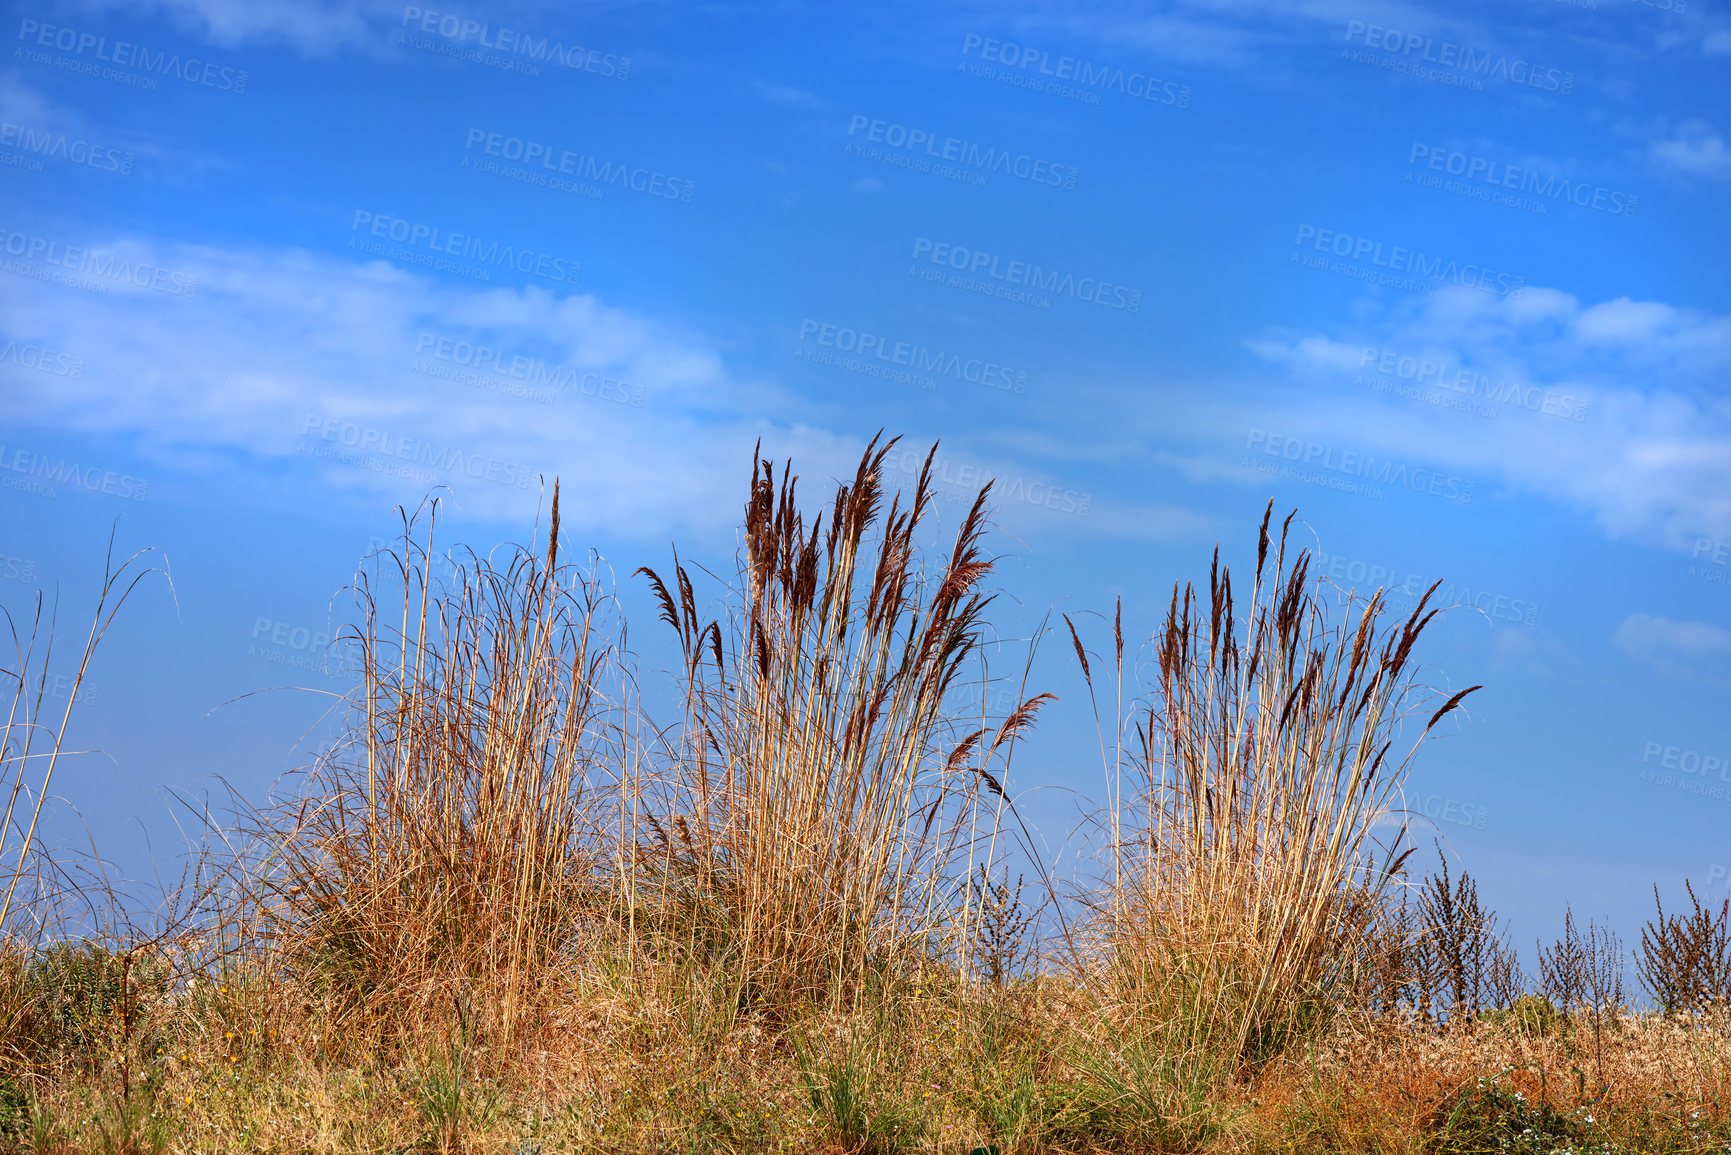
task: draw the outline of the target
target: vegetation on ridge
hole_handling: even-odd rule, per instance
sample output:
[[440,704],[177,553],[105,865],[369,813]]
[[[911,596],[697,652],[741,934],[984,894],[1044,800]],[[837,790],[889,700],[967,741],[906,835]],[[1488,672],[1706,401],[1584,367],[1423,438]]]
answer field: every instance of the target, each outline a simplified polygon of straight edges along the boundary
[[[1265,514],[1246,596],[1216,555],[1205,590],[1174,586],[1151,686],[1130,685],[1121,609],[1104,648],[1064,625],[1098,724],[1106,785],[1100,877],[1078,894],[1052,881],[1027,853],[1008,766],[1051,695],[1030,693],[1002,717],[987,716],[975,692],[989,637],[988,485],[937,556],[920,547],[934,507],[929,464],[908,494],[884,490],[885,445],[874,442],[823,513],[803,510],[794,476],[754,457],[737,573],[710,594],[681,562],[639,569],[678,644],[679,718],[653,725],[628,660],[620,611],[597,571],[561,556],[557,485],[544,548],[470,557],[448,583],[433,577],[432,518],[358,583],[352,730],[287,801],[243,807],[152,920],[137,920],[39,846],[34,824],[65,736],[45,712],[46,659],[16,634],[0,780],[9,792],[0,855],[8,896],[0,942],[0,1151],[772,1151],[1731,1152],[1728,904],[1654,916],[1634,957],[1653,1011],[1630,1008],[1618,937],[1569,915],[1528,976],[1468,873],[1407,881],[1410,847],[1373,840],[1424,737],[1472,691],[1436,695],[1412,676],[1431,603],[1389,620],[1379,595],[1332,619],[1302,550]],[[130,562],[110,576],[83,662],[139,576]]]

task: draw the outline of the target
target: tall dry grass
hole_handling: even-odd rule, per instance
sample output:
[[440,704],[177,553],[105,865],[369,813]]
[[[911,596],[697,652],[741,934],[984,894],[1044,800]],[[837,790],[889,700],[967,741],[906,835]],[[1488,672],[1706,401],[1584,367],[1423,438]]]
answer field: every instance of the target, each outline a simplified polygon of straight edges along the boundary
[[[1528,996],[1518,971],[1494,980],[1496,1008],[1479,1007],[1501,950],[1467,880],[1434,879],[1417,916],[1384,900],[1405,856],[1370,839],[1419,743],[1465,694],[1432,711],[1413,675],[1427,605],[1385,627],[1378,597],[1332,624],[1311,594],[1307,561],[1263,520],[1256,571],[1242,611],[1217,556],[1207,592],[1175,587],[1148,696],[1125,718],[1126,649],[1116,620],[1110,662],[1122,723],[1107,755],[1109,858],[1087,921],[1062,958],[1024,967],[1035,906],[993,875],[1007,804],[1006,762],[1045,696],[990,721],[969,690],[988,653],[984,493],[943,552],[929,552],[931,474],[892,498],[875,441],[822,518],[801,512],[794,477],[755,457],[737,573],[704,594],[687,564],[647,578],[680,647],[676,717],[662,729],[639,700],[609,591],[595,572],[561,561],[557,487],[545,547],[474,558],[445,586],[434,580],[436,509],[359,589],[351,742],[320,762],[295,803],[252,815],[259,842],[214,887],[202,873],[157,926],[49,948],[0,938],[0,1150],[580,1150],[1285,1151],[1506,1150],[1699,1151],[1728,1140],[1722,909],[1649,924],[1644,978],[1694,1001],[1668,1017],[1622,1015],[1620,994],[1573,1001],[1552,978]],[[5,842],[3,863],[35,929],[54,858]],[[37,798],[16,776],[53,767],[44,748],[4,747],[13,800]],[[1441,991],[1448,975],[1447,1016],[1411,1014]],[[1578,955],[1568,922],[1548,969]],[[1099,670],[1070,628],[1090,691]]]
[[[153,550],[138,551],[117,563],[111,534],[100,592],[74,673],[63,694],[53,693],[53,662],[58,605],[38,590],[26,633],[8,609],[4,612],[10,640],[8,665],[0,666],[0,693],[5,695],[7,714],[0,736],[0,789],[5,795],[0,821],[0,877],[6,885],[0,900],[0,939],[21,933],[33,940],[52,931],[57,920],[48,913],[63,909],[63,899],[78,904],[83,886],[69,875],[66,863],[43,854],[38,831],[61,759],[78,753],[65,748],[74,709],[96,653],[119,612],[141,583],[156,572],[167,578],[167,568],[143,564]],[[23,926],[14,917],[25,914]]]
[[1041,699],[1028,700],[998,727],[965,727],[964,684],[981,649],[991,563],[981,552],[989,484],[962,519],[947,557],[927,569],[918,540],[933,510],[930,454],[910,496],[885,494],[883,462],[896,443],[872,441],[850,482],[838,485],[827,523],[799,509],[796,477],[755,456],[737,580],[725,590],[723,615],[704,622],[689,572],[675,557],[672,583],[643,568],[683,652],[685,715],[675,754],[638,817],[660,845],[663,886],[695,894],[735,949],[743,986],[759,997],[841,999],[858,995],[871,969],[907,949],[966,938],[967,929],[954,927],[949,899],[964,886],[976,845],[994,833],[997,808],[981,805],[981,790],[1005,797],[989,766],[1034,716]]
[[[1406,620],[1383,627],[1380,591],[1346,620],[1332,625],[1309,583],[1308,553],[1287,554],[1290,517],[1271,541],[1272,502],[1262,522],[1248,604],[1241,609],[1217,550],[1205,597],[1190,585],[1175,587],[1164,627],[1156,636],[1158,676],[1144,705],[1126,722],[1110,762],[1110,876],[1091,935],[1095,980],[1127,1019],[1155,1028],[1167,1053],[1194,1057],[1209,1078],[1253,1070],[1277,1054],[1294,1034],[1315,1026],[1343,987],[1347,961],[1360,957],[1378,900],[1405,855],[1376,861],[1371,825],[1386,811],[1423,737],[1471,691],[1456,694],[1408,732],[1412,745],[1390,757],[1423,691],[1412,679],[1413,647],[1436,611],[1425,612],[1430,590]],[[1114,671],[1123,685],[1125,645],[1115,623]],[[1073,623],[1070,632],[1091,690],[1094,678]]]
[[386,603],[366,576],[357,585],[359,619],[349,638],[360,676],[352,740],[323,759],[304,798],[264,817],[265,868],[254,885],[268,931],[290,965],[341,1004],[379,1015],[477,984],[507,1031],[526,998],[592,907],[603,819],[592,787],[612,748],[602,691],[614,656],[608,600],[595,576],[559,560],[559,492],[555,485],[545,551],[512,550],[501,562],[471,554],[450,589],[440,587],[433,574],[435,505],[423,540],[405,528],[403,552],[383,554]]

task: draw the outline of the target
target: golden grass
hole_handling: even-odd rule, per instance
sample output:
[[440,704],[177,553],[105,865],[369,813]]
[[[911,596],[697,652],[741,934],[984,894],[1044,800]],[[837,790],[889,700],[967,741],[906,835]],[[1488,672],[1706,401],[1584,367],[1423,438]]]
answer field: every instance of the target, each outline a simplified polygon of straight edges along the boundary
[[[630,814],[634,833],[653,829],[661,869],[656,898],[665,902],[669,886],[690,888],[710,925],[731,938],[751,998],[856,998],[874,964],[946,932],[952,917],[945,894],[968,867],[981,833],[980,786],[1003,794],[987,766],[1032,718],[1040,700],[1028,701],[998,727],[963,732],[958,690],[981,643],[982,614],[990,599],[980,588],[992,566],[980,553],[988,485],[959,526],[951,552],[931,573],[923,571],[915,539],[932,510],[930,455],[904,508],[900,493],[883,510],[882,463],[892,446],[872,443],[851,482],[838,486],[827,527],[798,510],[795,476],[754,465],[739,578],[729,591],[725,621],[701,622],[689,573],[675,561],[672,587],[644,568],[683,651],[686,714],[674,757],[647,789],[632,784],[649,805]],[[631,879],[626,893],[642,893],[641,880]]]
[[[1240,633],[1231,575],[1215,558],[1205,602],[1192,587],[1174,588],[1167,621],[1156,637],[1159,679],[1137,717],[1121,726],[1111,806],[1112,875],[1100,916],[1089,929],[1097,957],[1091,966],[1132,1016],[1174,1025],[1162,1044],[1222,1076],[1253,1067],[1284,1050],[1286,1039],[1343,997],[1355,977],[1345,964],[1362,956],[1369,932],[1363,913],[1375,907],[1405,856],[1372,862],[1371,825],[1383,815],[1423,737],[1472,690],[1456,693],[1405,736],[1399,730],[1418,696],[1407,666],[1430,618],[1428,591],[1406,620],[1384,630],[1381,591],[1344,623],[1332,626],[1310,588],[1307,554],[1288,557],[1287,521],[1276,543],[1269,534],[1272,503],[1262,523],[1244,633]],[[1123,683],[1124,642],[1115,617],[1113,673]],[[1072,624],[1076,654],[1092,690],[1090,664]],[[1388,756],[1402,737],[1409,743],[1405,755]]]
[[[521,1013],[513,1040],[473,1043],[454,1138],[442,1143],[428,1089],[450,1075],[455,1018],[408,1024],[382,1042],[334,1037],[327,1007],[294,983],[273,983],[253,971],[152,1006],[152,1034],[165,1046],[148,1089],[134,1096],[158,1115],[165,1149],[180,1151],[654,1151],[840,1151],[876,1148],[967,1152],[992,1143],[1004,1151],[1434,1151],[1438,1117],[1479,1079],[1490,1080],[1568,1113],[1583,1110],[1621,1151],[1722,1151],[1731,1141],[1726,1101],[1731,1032],[1725,1021],[1693,1029],[1647,1017],[1627,1020],[1607,1051],[1611,1091],[1581,1096],[1574,1074],[1586,1053],[1578,1037],[1528,1038],[1486,1026],[1451,1033],[1338,1021],[1325,1035],[1264,1066],[1253,1079],[1214,1088],[1202,1103],[1208,1119],[1186,1137],[1173,1113],[1156,1116],[1098,1075],[1101,1008],[1066,982],[1016,983],[1003,998],[959,998],[948,975],[925,987],[912,980],[858,1008],[804,1007],[780,1024],[730,1011],[704,976],[671,966],[629,969],[623,960],[582,959],[547,993],[546,1004]],[[68,1059],[62,1070],[30,1080],[34,1101],[59,1133],[50,1150],[100,1150],[99,1128],[115,1129],[120,1096],[103,1072]],[[837,1112],[834,1090],[851,1070],[858,1110]]]
[[[292,804],[249,810],[158,923],[46,949],[33,945],[55,916],[48,888],[32,884],[0,943],[0,1150],[67,1151],[1220,1151],[1728,1150],[1725,1013],[1488,1015],[1439,1027],[1387,993],[1411,987],[1387,895],[1405,856],[1373,857],[1369,835],[1425,734],[1463,695],[1431,708],[1409,670],[1428,612],[1383,626],[1379,598],[1332,625],[1311,593],[1305,557],[1263,528],[1244,618],[1217,560],[1206,597],[1175,586],[1153,687],[1126,706],[1122,625],[1114,619],[1105,870],[1083,899],[1047,892],[1062,918],[1037,966],[1021,969],[1028,913],[989,883],[1006,846],[1006,763],[1046,696],[990,719],[967,696],[988,636],[983,492],[944,553],[927,559],[918,543],[933,500],[923,472],[906,502],[881,487],[887,445],[872,444],[824,517],[806,519],[791,475],[754,459],[738,573],[709,598],[682,564],[644,574],[680,644],[679,719],[657,728],[641,706],[617,611],[595,572],[561,560],[557,486],[544,548],[471,558],[448,589],[432,580],[432,519],[358,592],[353,740],[319,763]],[[53,878],[54,862],[17,823],[13,877]],[[27,752],[9,733],[2,766],[18,782]],[[1074,626],[1070,634],[1090,691],[1095,670]]]

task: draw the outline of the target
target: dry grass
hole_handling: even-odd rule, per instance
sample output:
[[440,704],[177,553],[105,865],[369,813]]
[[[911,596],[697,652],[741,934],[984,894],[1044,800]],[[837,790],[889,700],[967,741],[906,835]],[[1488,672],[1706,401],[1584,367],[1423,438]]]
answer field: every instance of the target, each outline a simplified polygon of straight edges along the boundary
[[[617,613],[596,572],[560,560],[557,489],[544,548],[470,558],[448,590],[432,580],[431,518],[358,594],[353,741],[316,765],[293,804],[252,809],[154,924],[39,948],[38,931],[58,917],[49,888],[22,886],[0,952],[0,1151],[948,1151],[1731,1151],[1726,1079],[1731,1033],[1714,967],[1712,913],[1660,923],[1654,957],[1695,1008],[1639,1017],[1601,998],[1559,1010],[1535,996],[1476,1006],[1494,922],[1465,878],[1432,884],[1424,918],[1388,900],[1403,856],[1372,857],[1369,832],[1426,732],[1461,699],[1424,704],[1409,672],[1426,611],[1383,627],[1378,599],[1332,626],[1311,594],[1305,559],[1263,530],[1244,618],[1217,564],[1206,597],[1176,588],[1147,696],[1126,711],[1124,636],[1114,622],[1115,732],[1108,745],[1107,861],[1086,906],[1002,882],[1007,760],[1044,698],[986,719],[967,693],[988,637],[983,493],[942,555],[919,546],[932,501],[924,473],[907,501],[882,491],[883,447],[873,444],[824,517],[805,517],[791,475],[755,460],[737,575],[710,599],[683,565],[645,574],[680,645],[680,718],[654,727],[638,699]],[[53,861],[18,822],[7,871],[25,879],[53,878]],[[1034,956],[1034,907],[1058,913],[1053,949]],[[6,773],[29,765],[9,734]],[[1071,627],[1090,689],[1095,671]]]
[[505,1031],[596,904],[604,815],[593,794],[612,742],[600,693],[613,652],[603,629],[609,606],[595,579],[558,559],[558,489],[545,552],[512,551],[500,562],[473,557],[450,591],[435,589],[429,544],[406,534],[402,554],[386,553],[383,579],[400,600],[395,613],[376,604],[377,592],[363,580],[358,591],[361,626],[351,639],[362,680],[353,742],[324,758],[303,798],[287,807],[254,816],[263,866],[241,888],[260,917],[255,938],[272,946],[284,967],[340,1004],[341,1023],[375,1031],[415,1007],[448,1003],[476,984]]
[[[1427,593],[1405,621],[1383,630],[1380,592],[1343,624],[1331,626],[1309,582],[1307,554],[1288,559],[1287,527],[1270,540],[1271,506],[1262,524],[1244,634],[1240,635],[1231,575],[1215,558],[1206,601],[1191,586],[1175,587],[1165,626],[1156,636],[1158,680],[1141,714],[1122,727],[1110,808],[1112,872],[1092,933],[1095,956],[1082,962],[1128,1019],[1171,1024],[1161,1046],[1211,1079],[1249,1071],[1286,1049],[1289,1037],[1315,1027],[1356,977],[1343,964],[1364,955],[1370,928],[1362,914],[1377,905],[1405,855],[1373,864],[1369,828],[1384,813],[1424,735],[1471,691],[1458,692],[1412,731],[1405,756],[1389,757],[1417,692],[1408,670],[1416,642],[1430,619]],[[1114,619],[1114,673],[1123,685],[1123,633]],[[1071,636],[1091,689],[1090,664],[1072,624]]]
[[1039,701],[1028,702],[1000,727],[962,732],[957,690],[981,644],[981,616],[990,599],[979,589],[992,568],[980,553],[987,491],[982,491],[936,572],[923,572],[916,538],[932,508],[930,456],[905,507],[898,493],[883,510],[882,463],[894,443],[869,447],[853,480],[838,487],[827,527],[820,515],[809,524],[797,505],[796,478],[785,470],[778,485],[770,462],[754,466],[739,577],[730,589],[725,622],[700,620],[691,576],[675,559],[673,586],[643,568],[682,647],[687,710],[674,758],[645,791],[650,804],[630,817],[654,831],[663,903],[670,888],[687,890],[711,929],[730,937],[749,998],[856,1000],[872,968],[945,931],[951,917],[945,895],[966,875],[979,833],[981,783],[1002,794],[986,766],[1031,718]]

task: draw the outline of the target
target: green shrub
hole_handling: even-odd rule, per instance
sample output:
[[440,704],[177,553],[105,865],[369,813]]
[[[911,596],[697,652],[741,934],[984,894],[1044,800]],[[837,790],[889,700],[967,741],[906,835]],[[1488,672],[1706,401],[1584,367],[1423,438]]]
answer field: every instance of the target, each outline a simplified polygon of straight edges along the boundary
[[18,1049],[17,1057],[31,1063],[54,1062],[76,1057],[94,1063],[100,1057],[117,1049],[149,1054],[153,1045],[145,1030],[150,1006],[165,993],[168,983],[168,965],[155,955],[140,952],[118,953],[93,940],[57,943],[34,953],[25,969],[22,982],[24,1005],[13,1040]]
[[1516,1034],[1534,1038],[1547,1036],[1557,1030],[1562,1017],[1560,1013],[1547,998],[1536,995],[1526,995],[1517,999],[1505,1010],[1484,1012],[1485,1021]]
[[30,1098],[15,1079],[0,1077],[0,1150],[10,1150],[23,1147],[25,1138],[31,1130]]
[[1579,1107],[1566,1114],[1547,1104],[1533,1104],[1521,1093],[1490,1079],[1480,1079],[1440,1107],[1431,1120],[1432,1135],[1426,1149],[1444,1155],[1621,1155],[1624,1149],[1611,1143],[1592,1107]]

